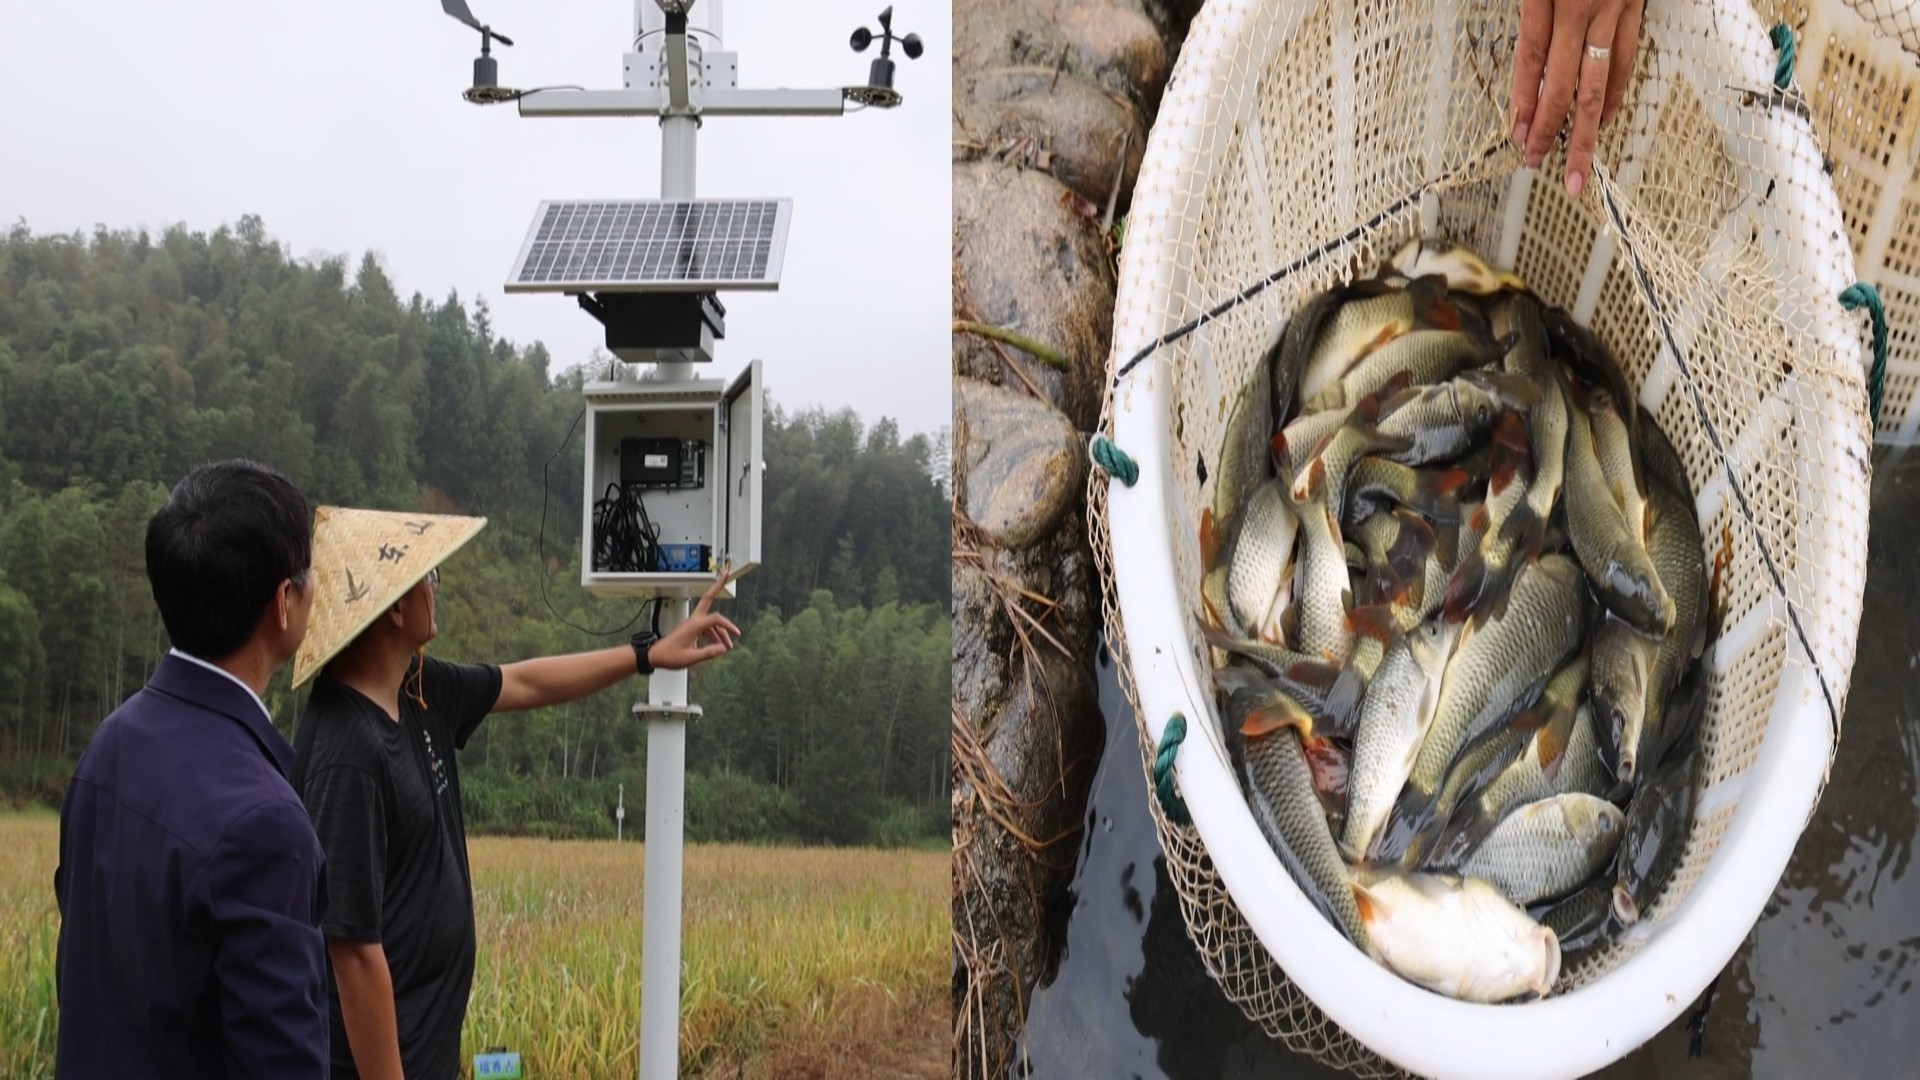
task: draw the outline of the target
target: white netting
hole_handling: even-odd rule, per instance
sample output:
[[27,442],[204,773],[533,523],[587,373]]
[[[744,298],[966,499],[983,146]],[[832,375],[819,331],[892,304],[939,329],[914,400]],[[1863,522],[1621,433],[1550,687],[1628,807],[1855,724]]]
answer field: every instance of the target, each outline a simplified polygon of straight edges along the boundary
[[[1505,141],[1518,4],[1467,0],[1212,0],[1194,23],[1160,112],[1127,225],[1103,429],[1135,455],[1161,507],[1181,625],[1123,626],[1119,589],[1160,567],[1160,538],[1143,545],[1131,533],[1154,525],[1098,472],[1090,481],[1092,545],[1103,572],[1106,630],[1129,698],[1140,715],[1144,765],[1164,718],[1142,708],[1142,663],[1199,729],[1217,725],[1204,677],[1211,660],[1198,635],[1199,524],[1230,403],[1294,306],[1330,284],[1365,271],[1417,231],[1464,242],[1515,268],[1538,294],[1594,327],[1680,452],[1696,492],[1708,557],[1732,536],[1726,612],[1707,658],[1706,793],[1677,875],[1648,918],[1654,927],[1687,896],[1726,835],[1772,718],[1798,709],[1818,716],[1829,759],[1804,763],[1823,779],[1844,713],[1864,580],[1869,439],[1860,319],[1844,314],[1835,296],[1856,278],[1840,212],[1797,93],[1773,93],[1774,50],[1744,0],[1649,2],[1634,85],[1598,147],[1598,180],[1577,205],[1559,190],[1565,155],[1551,156],[1534,183]],[[1197,828],[1173,825],[1155,804],[1155,821],[1189,932],[1222,990],[1273,1036],[1327,1064],[1372,1076],[1399,1071],[1331,1022],[1282,972],[1222,882]],[[1646,941],[1621,943],[1564,971],[1562,992],[1603,979]],[[1162,446],[1126,445],[1115,416],[1146,409]],[[1168,653],[1190,676],[1167,675]]]
[[1894,445],[1920,443],[1920,410],[1913,406],[1920,387],[1920,12],[1911,0],[1755,0],[1756,11],[1768,26],[1784,23],[1795,31],[1797,51],[1794,80],[1806,93],[1818,138],[1827,156],[1861,279],[1876,285],[1885,303],[1889,325],[1888,361],[1876,439]]

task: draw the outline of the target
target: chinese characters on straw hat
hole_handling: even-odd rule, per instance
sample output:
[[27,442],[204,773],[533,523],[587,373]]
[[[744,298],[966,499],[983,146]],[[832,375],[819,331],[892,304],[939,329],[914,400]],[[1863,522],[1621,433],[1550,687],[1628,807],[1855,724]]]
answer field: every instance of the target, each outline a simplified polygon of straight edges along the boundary
[[486,518],[366,510],[323,506],[316,511],[313,534],[314,602],[307,635],[295,659],[294,688],[304,684],[435,567],[479,532],[486,523]]

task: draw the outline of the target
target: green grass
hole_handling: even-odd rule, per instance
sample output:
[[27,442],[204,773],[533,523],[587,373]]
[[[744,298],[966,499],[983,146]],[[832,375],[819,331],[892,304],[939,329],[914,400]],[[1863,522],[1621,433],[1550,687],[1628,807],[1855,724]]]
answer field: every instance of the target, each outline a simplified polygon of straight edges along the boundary
[[[685,1076],[763,1076],[827,1064],[825,1075],[862,1074],[866,1067],[848,1063],[891,1053],[905,1029],[927,1030],[929,1014],[945,1012],[950,880],[948,850],[811,849],[697,845],[687,848],[684,899],[681,1060]],[[481,837],[469,843],[475,881],[479,955],[464,1041],[464,1057],[499,1043],[521,1052],[527,1076],[592,1079],[632,1074],[635,1069],[640,998],[643,846],[634,844]],[[50,883],[56,857],[57,818],[44,814],[0,814],[0,1073],[21,1078],[51,1077],[56,1012],[52,964],[58,923]]]

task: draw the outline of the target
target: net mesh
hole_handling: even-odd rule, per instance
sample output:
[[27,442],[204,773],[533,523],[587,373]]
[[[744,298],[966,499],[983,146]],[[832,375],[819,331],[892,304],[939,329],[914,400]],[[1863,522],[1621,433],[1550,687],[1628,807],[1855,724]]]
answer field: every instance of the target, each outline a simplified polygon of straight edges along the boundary
[[[1805,135],[1805,101],[1772,91],[1773,48],[1745,3],[1649,3],[1634,84],[1597,150],[1598,178],[1576,204],[1559,187],[1565,158],[1556,152],[1533,181],[1505,142],[1517,4],[1468,2],[1212,0],[1194,24],[1162,108],[1128,225],[1103,431],[1140,386],[1159,384],[1168,399],[1168,457],[1139,464],[1171,472],[1167,519],[1183,610],[1199,611],[1199,521],[1230,404],[1294,307],[1321,289],[1365,271],[1416,233],[1437,234],[1510,259],[1532,289],[1595,328],[1679,451],[1696,492],[1709,563],[1725,545],[1731,556],[1717,641],[1707,654],[1706,791],[1677,876],[1648,915],[1654,927],[1690,891],[1725,834],[1790,664],[1806,667],[1805,702],[1839,733],[1861,615],[1869,444],[1861,344],[1865,321],[1844,314],[1835,296],[1855,275],[1820,151]],[[1169,822],[1156,802],[1152,811],[1188,932],[1222,991],[1275,1038],[1323,1063],[1370,1077],[1400,1072],[1327,1020],[1272,961],[1218,876],[1197,830]],[[1092,545],[1102,572],[1105,627],[1129,701],[1140,706],[1115,584],[1106,477],[1090,477]],[[1593,955],[1562,972],[1561,992],[1601,979],[1644,943],[1644,937]],[[1203,670],[1211,662],[1189,613],[1182,638]],[[1143,768],[1154,755],[1142,714]]]
[[1889,325],[1888,360],[1876,440],[1908,446],[1920,441],[1920,410],[1913,406],[1920,387],[1920,239],[1920,9],[1910,0],[1755,0],[1755,9],[1768,26],[1784,23],[1795,31],[1797,50],[1795,81],[1805,90],[1818,139],[1827,158],[1861,279],[1876,285],[1885,303]]

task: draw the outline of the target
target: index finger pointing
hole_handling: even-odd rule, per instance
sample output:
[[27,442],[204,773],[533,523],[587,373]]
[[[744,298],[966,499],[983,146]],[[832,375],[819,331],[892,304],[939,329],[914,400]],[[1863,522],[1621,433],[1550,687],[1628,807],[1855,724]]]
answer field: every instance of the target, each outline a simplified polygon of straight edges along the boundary
[[713,601],[721,592],[729,581],[730,575],[730,565],[723,564],[721,572],[714,581],[704,593],[694,610],[693,615],[705,615],[710,609]]

